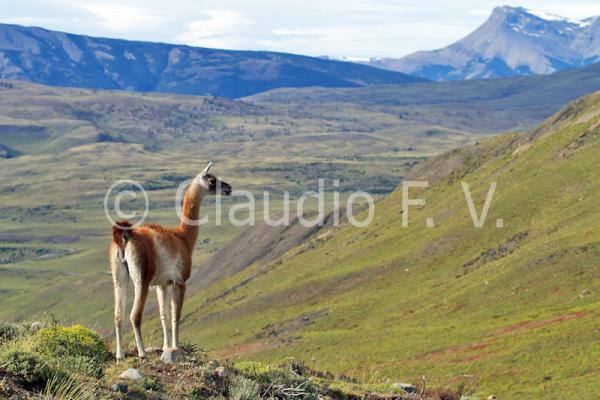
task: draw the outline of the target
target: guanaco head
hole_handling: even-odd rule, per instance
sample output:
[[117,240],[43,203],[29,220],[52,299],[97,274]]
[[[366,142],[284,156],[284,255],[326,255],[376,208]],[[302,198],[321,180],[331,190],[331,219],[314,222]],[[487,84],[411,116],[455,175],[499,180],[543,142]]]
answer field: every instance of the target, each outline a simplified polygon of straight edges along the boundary
[[209,171],[212,165],[212,162],[209,162],[205,169],[199,174],[197,178],[199,181],[202,195],[218,195],[216,194],[226,195],[226,196],[231,194],[232,189],[230,185],[213,175],[209,173]]

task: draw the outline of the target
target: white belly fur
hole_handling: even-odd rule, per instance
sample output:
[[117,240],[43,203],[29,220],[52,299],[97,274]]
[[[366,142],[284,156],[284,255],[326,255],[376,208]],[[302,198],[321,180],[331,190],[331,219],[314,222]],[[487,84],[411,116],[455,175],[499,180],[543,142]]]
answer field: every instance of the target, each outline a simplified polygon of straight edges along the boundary
[[167,248],[160,238],[156,235],[154,235],[155,247],[157,253],[156,266],[156,272],[153,280],[151,281],[150,285],[155,286],[159,285],[164,286],[173,283],[183,281],[181,274],[180,261],[180,255],[174,256],[170,254]]

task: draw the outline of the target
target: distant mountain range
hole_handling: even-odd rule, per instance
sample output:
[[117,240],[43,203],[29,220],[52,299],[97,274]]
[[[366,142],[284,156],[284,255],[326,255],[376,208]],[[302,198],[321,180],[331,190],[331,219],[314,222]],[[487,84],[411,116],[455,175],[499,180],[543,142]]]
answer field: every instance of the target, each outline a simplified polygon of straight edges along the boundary
[[383,70],[364,65],[282,53],[258,51],[229,51],[159,43],[141,42],[92,37],[47,30],[42,28],[0,24],[0,78],[21,80],[57,86],[78,87],[98,89],[120,89],[147,92],[166,92],[184,94],[224,96],[233,98],[245,96],[280,87],[355,87],[373,84],[400,84],[425,80],[396,72]]
[[279,89],[255,95],[246,99],[257,104],[296,104],[297,110],[327,104],[352,104],[364,109],[375,110],[390,114],[395,114],[406,120],[410,120],[423,124],[482,133],[482,132],[495,133],[505,131],[530,129],[571,101],[586,94],[600,90],[600,62],[586,67],[567,70],[548,75],[525,76],[499,79],[481,79],[477,80],[433,82],[405,85],[382,85],[357,88],[313,88]]
[[566,69],[580,67],[600,61],[600,17],[595,17],[576,21],[553,15],[517,7],[502,6],[494,9],[488,20],[468,36],[444,48],[431,51],[420,51],[398,59],[374,59],[367,62],[368,65],[415,75],[432,80],[457,80],[508,77],[523,75],[548,74]]

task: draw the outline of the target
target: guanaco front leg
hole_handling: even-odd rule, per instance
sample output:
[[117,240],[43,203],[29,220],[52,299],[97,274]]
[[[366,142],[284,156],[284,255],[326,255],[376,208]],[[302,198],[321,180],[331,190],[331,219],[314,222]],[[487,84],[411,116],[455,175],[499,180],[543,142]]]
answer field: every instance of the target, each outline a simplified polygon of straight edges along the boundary
[[171,301],[172,334],[172,349],[177,350],[179,346],[179,326],[185,293],[186,288],[185,283],[175,283],[173,286],[173,291]]
[[162,326],[163,332],[163,344],[162,348],[164,352],[169,348],[169,336],[168,319],[169,311],[168,304],[171,290],[171,286],[157,286],[157,295],[159,308],[160,318]]

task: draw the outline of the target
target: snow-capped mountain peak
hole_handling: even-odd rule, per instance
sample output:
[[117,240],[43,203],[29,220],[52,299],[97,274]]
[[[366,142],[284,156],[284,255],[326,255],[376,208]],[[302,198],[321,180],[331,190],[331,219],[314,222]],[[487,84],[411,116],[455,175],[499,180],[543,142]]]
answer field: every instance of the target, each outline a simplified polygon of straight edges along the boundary
[[580,24],[581,22],[580,21],[576,21],[570,20],[567,18],[563,17],[553,14],[548,13],[543,11],[524,8],[517,8],[521,10],[522,10],[526,13],[547,21],[559,21],[572,23],[576,24]]
[[476,30],[461,40],[439,50],[417,52],[399,59],[384,59],[370,63],[379,67],[413,74],[435,80],[451,80],[502,77],[520,75],[546,74],[569,68],[573,68],[600,61],[600,19],[596,17],[579,20],[574,20],[541,11],[533,10],[520,7],[502,6],[494,9],[490,17]]

